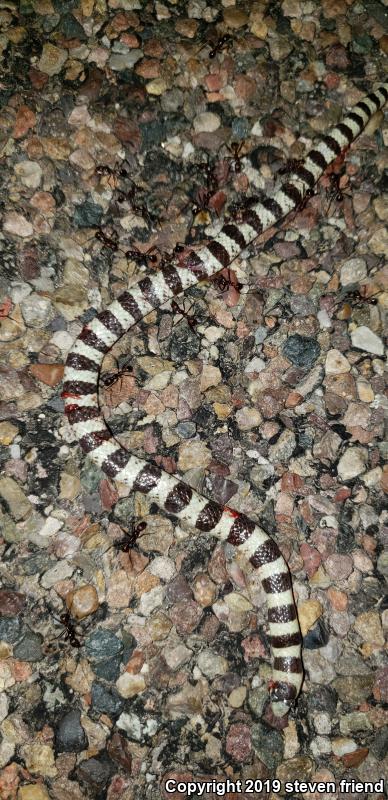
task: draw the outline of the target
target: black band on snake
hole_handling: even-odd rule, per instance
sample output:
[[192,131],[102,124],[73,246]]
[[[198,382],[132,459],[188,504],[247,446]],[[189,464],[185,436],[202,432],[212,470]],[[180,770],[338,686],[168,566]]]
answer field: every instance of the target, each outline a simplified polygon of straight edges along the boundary
[[270,699],[273,712],[278,717],[284,716],[296,700],[303,681],[300,632],[289,570],[275,541],[263,530],[246,516],[205,498],[177,478],[168,474],[157,466],[131,454],[119,444],[107,426],[100,411],[98,395],[99,372],[104,356],[131,327],[151,311],[195,284],[198,280],[210,277],[229,265],[249,243],[300,205],[332,161],[347,149],[362,131],[374,113],[383,106],[388,97],[388,83],[384,83],[354,106],[335,127],[328,131],[301,162],[297,162],[287,179],[275,193],[241,212],[238,223],[227,222],[214,239],[195,252],[191,251],[177,267],[172,264],[165,265],[154,275],[143,278],[128,291],[123,292],[107,309],[100,313],[83,328],[67,358],[63,395],[67,417],[82,448],[109,477],[125,483],[130,489],[148,494],[160,507],[198,531],[206,532],[239,548],[258,570],[267,598],[270,639],[273,653],[273,672],[270,684]]

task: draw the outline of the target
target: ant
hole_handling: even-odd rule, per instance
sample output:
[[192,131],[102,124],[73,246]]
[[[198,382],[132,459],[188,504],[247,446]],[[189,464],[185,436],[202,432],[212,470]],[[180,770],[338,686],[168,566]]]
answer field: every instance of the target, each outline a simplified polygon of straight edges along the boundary
[[64,636],[65,640],[70,642],[71,646],[75,648],[80,648],[82,645],[77,635],[74,623],[71,618],[70,610],[65,610],[67,611],[60,614],[59,618],[53,614],[54,619],[61,623],[64,626],[64,630],[56,637],[54,637],[54,641],[55,640]]
[[242,169],[242,163],[240,155],[245,142],[243,139],[241,142],[232,141],[229,147],[228,143],[226,146],[231,155],[228,160],[232,161],[235,174],[236,173],[241,173]]
[[229,288],[235,288],[237,292],[240,292],[244,285],[236,280],[236,276],[232,272],[230,268],[227,268],[227,277],[223,273],[224,271],[218,273],[213,277],[213,282],[217,287],[223,295]]
[[138,265],[144,264],[146,267],[149,264],[153,265],[157,265],[159,261],[158,254],[151,252],[158,249],[155,245],[150,247],[147,251],[143,252],[139,250],[136,246],[132,249],[125,252],[125,257],[129,260],[134,260]]
[[330,184],[326,191],[326,196],[329,202],[326,210],[325,214],[328,215],[333,201],[340,203],[344,202],[345,193],[341,187],[340,183],[342,175],[339,173],[332,173],[328,176],[329,178]]
[[132,527],[131,533],[126,533],[122,539],[114,543],[114,547],[122,552],[128,553],[134,546],[141,532],[147,527],[147,523],[144,520],[137,525]]
[[106,247],[116,253],[119,249],[118,240],[118,233],[114,229],[110,235],[106,234],[100,226],[95,233],[95,238],[102,243],[104,247]]
[[179,306],[177,302],[176,302],[174,298],[171,302],[171,306],[172,310],[175,314],[181,314],[182,318],[185,318],[191,330],[195,331],[195,327],[198,323],[197,319],[193,316],[189,314],[195,303],[192,303],[187,311]]
[[278,171],[278,175],[289,175],[298,169],[304,163],[303,159],[298,159],[292,158],[287,160],[287,161]]
[[212,48],[209,53],[209,58],[214,59],[216,55],[224,50],[229,48],[233,40],[233,36],[229,34],[225,34],[220,36],[216,43]]
[[261,200],[261,197],[258,195],[252,195],[248,197],[245,197],[240,201],[232,203],[229,207],[228,210],[233,220],[238,222],[242,220],[242,216],[245,210],[249,209]]
[[132,375],[133,370],[132,366],[126,365],[121,369],[114,373],[109,373],[104,376],[101,376],[101,381],[105,388],[112,388],[116,384],[119,379],[121,379],[127,375]]
[[108,165],[104,164],[100,164],[96,166],[95,171],[97,175],[102,176],[107,176],[110,178],[125,179],[129,177],[129,173],[127,169],[121,165],[113,168]]
[[298,213],[304,210],[306,207],[309,201],[314,195],[315,193],[313,189],[309,188],[308,188],[304,196],[301,201],[296,207],[295,211]]
[[163,268],[168,266],[177,258],[179,258],[179,255],[185,251],[186,246],[178,242],[174,247],[171,253],[162,252],[163,253],[159,262],[159,268],[163,269]]

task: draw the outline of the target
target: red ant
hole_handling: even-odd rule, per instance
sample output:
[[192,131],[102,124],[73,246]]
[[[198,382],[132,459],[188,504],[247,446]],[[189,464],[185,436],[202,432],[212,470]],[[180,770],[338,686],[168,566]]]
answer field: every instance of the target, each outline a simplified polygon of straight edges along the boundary
[[104,164],[100,164],[96,166],[95,172],[100,176],[108,176],[111,178],[125,179],[129,177],[129,171],[121,165],[113,168],[108,165]]
[[214,59],[216,55],[224,50],[229,48],[233,40],[233,36],[229,34],[225,34],[220,36],[216,43],[212,48],[209,53],[209,58]]
[[304,196],[301,201],[296,207],[295,211],[298,213],[304,210],[306,207],[309,201],[314,195],[315,193],[313,189],[309,188],[308,188]]
[[117,360],[115,359],[118,368],[117,372],[113,373],[108,373],[101,376],[101,382],[106,389],[110,389],[120,380],[122,385],[122,381],[125,376],[130,376],[133,372],[132,366],[125,364],[120,370]]
[[144,520],[137,525],[132,527],[131,533],[126,533],[124,537],[120,540],[114,543],[114,547],[120,551],[128,553],[134,546],[141,532],[147,527],[147,523]]
[[149,263],[153,265],[157,265],[159,261],[158,254],[151,252],[158,249],[155,245],[150,247],[147,251],[143,252],[139,250],[136,246],[132,249],[125,252],[125,257],[129,260],[134,260],[138,265],[144,264],[146,267]]
[[237,292],[240,292],[244,285],[237,281],[235,275],[232,275],[231,269],[227,267],[227,277],[221,272],[217,273],[213,278],[213,282],[217,287],[221,293],[225,293],[229,288],[235,288]]
[[102,243],[104,247],[106,247],[116,253],[119,249],[118,240],[118,233],[114,229],[110,235],[106,234],[101,227],[97,229],[95,234],[95,238]]
[[242,169],[242,164],[240,154],[244,145],[244,140],[239,142],[231,142],[230,146],[227,144],[226,146],[231,155],[228,160],[232,161],[235,173],[241,173]]
[[240,201],[233,203],[229,206],[228,211],[233,219],[240,222],[243,212],[254,205],[260,201],[260,195],[252,195],[248,197],[245,197]]
[[56,637],[54,637],[54,641],[55,640],[64,636],[65,640],[70,642],[71,646],[75,648],[79,648],[82,646],[80,640],[78,639],[74,623],[71,618],[70,610],[65,610],[67,611],[60,614],[59,618],[53,615],[54,619],[61,623],[64,627],[64,630]]
[[326,210],[324,214],[328,215],[333,201],[341,203],[343,202],[345,197],[345,193],[341,187],[340,183],[342,175],[339,173],[332,173],[328,176],[329,178],[330,184],[326,191],[326,196],[329,202]]
[[174,298],[171,302],[171,307],[174,313],[181,314],[182,318],[185,318],[191,330],[195,331],[195,326],[199,323],[194,316],[190,315],[190,312],[194,305],[194,302],[192,303],[187,311],[185,309],[181,309],[177,302],[176,302]]
[[277,171],[279,175],[287,174],[288,175],[298,169],[298,167],[302,166],[304,162],[303,159],[299,159],[291,158],[293,159],[288,159],[286,163]]

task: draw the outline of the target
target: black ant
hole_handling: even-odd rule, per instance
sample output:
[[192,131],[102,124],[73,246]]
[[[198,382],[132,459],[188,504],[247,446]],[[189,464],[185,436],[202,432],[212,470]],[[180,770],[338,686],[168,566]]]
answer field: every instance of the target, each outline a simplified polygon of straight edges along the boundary
[[100,226],[95,233],[95,238],[102,243],[104,247],[106,247],[116,253],[119,249],[118,240],[118,233],[114,229],[110,235],[105,233],[103,229]]
[[221,293],[225,293],[229,288],[235,288],[237,292],[240,292],[243,287],[243,285],[235,279],[235,276],[233,276],[230,268],[227,268],[227,277],[221,272],[217,273],[213,278],[213,282],[217,287]]
[[220,36],[216,43],[212,48],[209,53],[209,58],[214,59],[216,55],[224,50],[229,48],[233,40],[233,36],[229,34],[225,34]]
[[333,201],[340,203],[344,202],[345,193],[341,187],[340,183],[342,175],[339,173],[332,173],[328,176],[329,178],[330,184],[326,191],[326,196],[329,202],[326,210],[325,214],[328,215]]
[[231,155],[228,160],[232,161],[235,174],[236,173],[241,173],[242,169],[242,163],[240,155],[245,142],[244,141],[238,142],[231,142],[230,146],[227,144],[226,146]]
[[195,331],[195,326],[199,323],[194,316],[190,315],[190,312],[194,305],[194,303],[192,303],[187,311],[183,308],[182,310],[174,298],[171,302],[171,306],[172,310],[175,314],[181,314],[182,318],[185,318],[191,330]]
[[169,266],[178,256],[186,250],[186,246],[178,242],[174,247],[171,253],[163,252],[158,265],[160,269]]
[[125,179],[129,178],[129,173],[127,169],[121,165],[112,168],[108,165],[104,164],[100,164],[96,166],[95,171],[97,175],[102,176],[107,176],[110,178]]
[[143,521],[132,527],[131,533],[126,533],[122,539],[114,543],[114,547],[122,552],[129,552],[134,546],[142,531],[147,527],[147,523]]
[[309,201],[314,195],[315,193],[313,189],[309,188],[308,188],[304,196],[301,201],[296,207],[296,212],[298,213],[304,210],[306,207]]
[[206,179],[206,184],[207,188],[211,194],[210,196],[215,193],[218,187],[218,183],[217,178],[214,171],[214,166],[208,161],[193,166],[200,170],[205,175]]
[[122,385],[122,381],[125,376],[131,376],[133,372],[132,366],[126,364],[120,369],[117,361],[115,358],[118,369],[116,373],[108,373],[101,376],[101,382],[106,389],[110,389],[120,380]]
[[120,191],[117,197],[117,202],[120,204],[127,202],[130,204],[131,208],[135,215],[138,215],[144,218],[151,227],[153,220],[145,204],[136,202],[138,193],[142,190],[131,180],[131,188],[126,191]]
[[136,246],[132,249],[125,252],[125,257],[129,260],[134,260],[138,265],[144,264],[146,267],[148,264],[157,265],[159,261],[159,258],[157,254],[152,252],[157,249],[155,245],[150,247],[147,251],[143,252],[139,250]]
[[77,635],[74,623],[71,618],[70,610],[65,611],[58,618],[53,614],[54,619],[61,623],[64,627],[64,630],[56,637],[53,639],[55,640],[64,636],[65,640],[70,642],[71,646],[75,648],[80,648],[82,645]]

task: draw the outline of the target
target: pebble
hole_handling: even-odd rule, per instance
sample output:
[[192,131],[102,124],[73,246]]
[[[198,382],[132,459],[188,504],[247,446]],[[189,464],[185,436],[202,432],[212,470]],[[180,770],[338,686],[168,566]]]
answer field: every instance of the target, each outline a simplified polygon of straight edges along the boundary
[[283,463],[288,461],[292,455],[296,446],[296,440],[294,432],[286,428],[281,434],[275,444],[269,447],[269,458],[272,463],[281,462]]
[[125,672],[120,676],[116,682],[117,691],[121,697],[128,699],[136,696],[142,693],[146,688],[145,678],[141,675],[135,675]]
[[344,263],[341,268],[340,275],[341,284],[344,286],[351,284],[359,284],[367,278],[367,265],[363,258],[351,258]]
[[78,620],[83,619],[96,611],[99,605],[98,596],[95,587],[89,584],[86,584],[69,593],[66,598],[66,603],[73,617]]
[[11,444],[14,440],[17,435],[18,435],[19,431],[18,427],[7,421],[2,421],[4,422],[0,422],[0,444],[7,446]]
[[330,349],[327,354],[325,364],[325,368],[326,374],[333,374],[335,375],[343,373],[350,372],[351,366],[348,360],[339,350],[335,349]]
[[38,68],[41,72],[50,76],[56,75],[60,73],[68,57],[68,51],[51,44],[52,43],[45,43],[38,63]]
[[384,346],[382,341],[368,326],[363,325],[350,332],[351,336],[352,346],[363,351],[378,355],[384,355]]
[[236,762],[241,763],[246,762],[250,760],[252,747],[251,731],[248,725],[241,723],[233,723],[230,727],[227,733],[225,748],[227,752]]
[[320,352],[320,346],[316,339],[298,334],[289,336],[282,348],[283,355],[296,366],[301,367],[311,367],[319,356]]
[[216,114],[212,112],[202,112],[195,117],[193,121],[194,129],[197,133],[202,132],[208,132],[210,133],[216,131],[220,126],[221,122],[220,117]]
[[22,238],[27,238],[33,236],[33,226],[24,216],[16,212],[10,212],[4,215],[3,231]]
[[58,725],[55,731],[55,742],[57,752],[73,752],[80,753],[88,747],[88,740],[80,721],[81,713],[78,709],[71,709],[60,718]]
[[57,773],[57,768],[55,767],[54,752],[51,745],[38,741],[24,744],[21,750],[21,754],[25,762],[26,769],[34,775],[37,775],[45,777],[54,777]]
[[367,611],[358,616],[354,623],[354,628],[363,641],[372,645],[377,649],[383,646],[385,641],[379,614],[377,611]]
[[20,306],[25,324],[29,327],[40,328],[47,326],[55,316],[55,311],[50,300],[36,293],[32,293],[21,302]]
[[336,677],[332,684],[332,686],[336,691],[341,701],[350,705],[357,706],[357,707],[371,695],[375,679],[374,674],[359,675],[355,674],[350,676],[346,676]]
[[26,105],[22,104],[18,109],[16,116],[15,123],[13,131],[13,135],[15,139],[21,139],[28,133],[30,129],[34,127],[36,123],[36,116],[34,112]]
[[46,787],[39,783],[28,783],[19,787],[17,796],[18,800],[50,800],[50,796]]
[[14,520],[18,521],[26,519],[32,512],[32,505],[19,486],[16,481],[9,477],[0,477],[0,496],[5,503]]
[[41,182],[42,176],[42,170],[38,162],[26,160],[15,165],[15,173],[25,187],[37,189]]
[[323,613],[323,607],[319,600],[311,599],[298,604],[298,614],[302,635],[305,636],[309,630],[313,627],[316,622]]
[[344,481],[354,478],[366,471],[366,466],[368,457],[368,453],[365,448],[355,447],[349,447],[341,457],[338,463],[337,469],[339,477]]
[[198,657],[198,666],[202,673],[212,681],[217,676],[225,674],[228,669],[228,661],[223,657],[218,655],[213,651],[208,649],[201,652]]
[[266,766],[270,771],[275,770],[278,765],[281,761],[283,752],[283,742],[281,734],[277,731],[269,728],[261,722],[258,722],[251,727],[252,746],[255,752],[258,757]]

